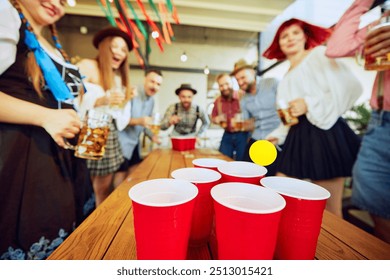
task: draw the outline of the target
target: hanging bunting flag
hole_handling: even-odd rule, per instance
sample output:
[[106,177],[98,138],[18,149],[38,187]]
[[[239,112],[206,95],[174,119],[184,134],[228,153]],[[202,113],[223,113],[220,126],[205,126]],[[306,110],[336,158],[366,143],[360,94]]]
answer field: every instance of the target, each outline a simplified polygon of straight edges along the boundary
[[155,23],[153,22],[147,13],[145,8],[141,0],[137,0],[137,2],[145,17],[147,22],[151,28],[153,32],[157,32],[158,34],[159,35],[155,38],[154,38],[161,51],[163,52],[163,48],[162,44],[164,41],[162,34]]
[[153,1],[154,0],[148,0],[149,4],[154,11],[161,24],[161,26],[163,26],[163,22],[162,21],[159,13],[156,6],[155,5]]
[[134,49],[134,52],[141,68],[145,69],[145,61],[143,57],[139,52],[138,49]]
[[160,12],[163,14],[165,23],[170,37],[172,39],[174,39],[174,33],[171,24],[168,19],[169,18],[167,9],[163,1],[164,0],[160,0],[159,5]]
[[145,39],[148,37],[148,34],[144,27],[144,26],[141,21],[138,17],[134,9],[129,0],[125,0],[126,4],[129,8],[134,17],[134,19],[139,29],[142,33]]
[[111,9],[110,4],[109,2],[107,6],[106,0],[97,0],[97,2],[100,7],[103,11],[106,17],[112,26],[116,26],[116,22]]
[[159,2],[159,9],[162,15],[163,20],[162,23],[162,28],[165,40],[168,43],[166,44],[171,44],[170,33],[169,33],[167,25],[170,23],[167,21],[167,17],[164,11],[163,5],[164,5],[160,0]]
[[132,33],[134,33],[138,39],[144,39],[144,38],[137,26],[130,18],[126,12],[125,5],[123,0],[119,0],[120,7],[124,18],[129,22]]
[[176,24],[180,24],[176,8],[174,5],[172,0],[166,0],[168,9],[171,13],[172,17]]
[[172,17],[174,20],[176,24],[180,24],[180,19],[179,21],[177,10],[175,6],[173,6]]
[[[142,67],[147,66],[147,61],[140,50],[140,44],[138,40],[146,39],[146,50],[148,55],[151,51],[150,44],[150,36],[142,21],[139,18],[130,0],[97,0],[98,4],[104,13],[109,22],[112,26],[117,27],[129,34],[132,40],[134,47],[134,51],[133,51]],[[154,39],[160,50],[163,52],[163,43],[171,44],[174,37],[172,26],[169,20],[170,16],[172,17],[175,23],[179,24],[177,12],[172,0],[166,0],[166,6],[163,0],[159,0],[158,8],[155,4],[153,0],[148,0],[149,5],[154,12],[161,25],[161,31],[154,21],[150,17],[147,12],[144,5],[141,0],[136,0],[137,3],[145,18],[145,20],[151,31],[158,34]],[[112,6],[117,8],[119,18],[114,17]],[[131,11],[132,17],[131,19],[127,13],[127,8]]]
[[[124,8],[123,9],[124,4],[122,0],[114,0],[115,5],[118,11],[121,22],[125,27],[127,31],[127,32],[131,37],[134,44],[136,42],[136,38],[133,36],[131,35],[135,33],[129,21],[130,21],[129,17],[128,17]],[[142,54],[139,50],[139,44],[137,44],[138,46],[138,48],[134,48],[135,51],[134,52],[137,57],[140,63],[141,60],[142,62],[141,67],[145,67],[144,66],[146,63],[146,61]]]
[[[122,30],[127,33],[127,30],[123,23],[122,23],[120,19],[117,18],[116,21],[117,27],[121,29]],[[140,47],[138,42],[136,40],[132,39],[133,47],[134,48],[138,48]]]
[[169,11],[172,13],[173,9],[173,5],[171,1],[172,0],[166,0],[167,6]]

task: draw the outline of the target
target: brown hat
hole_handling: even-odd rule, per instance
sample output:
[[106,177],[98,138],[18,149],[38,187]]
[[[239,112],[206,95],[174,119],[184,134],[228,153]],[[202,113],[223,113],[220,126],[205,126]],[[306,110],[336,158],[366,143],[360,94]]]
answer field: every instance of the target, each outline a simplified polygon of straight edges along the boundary
[[255,67],[252,63],[252,65],[247,63],[245,59],[239,59],[234,65],[234,70],[229,74],[231,75],[235,75],[235,74],[243,69],[254,69]]
[[97,48],[101,41],[107,37],[120,37],[124,39],[130,52],[133,48],[133,45],[132,40],[130,35],[124,31],[118,28],[110,26],[110,27],[105,28],[96,33],[93,38],[93,45]]
[[198,93],[197,92],[197,90],[193,89],[191,85],[192,84],[181,84],[180,87],[175,90],[176,95],[180,95],[179,94],[181,90],[191,90],[193,93],[194,94]]

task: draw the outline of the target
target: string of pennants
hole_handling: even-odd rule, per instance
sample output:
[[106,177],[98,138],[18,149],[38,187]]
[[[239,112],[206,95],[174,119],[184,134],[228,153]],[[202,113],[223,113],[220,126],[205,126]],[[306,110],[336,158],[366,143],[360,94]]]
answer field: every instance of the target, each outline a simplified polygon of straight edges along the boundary
[[[146,50],[148,54],[151,52],[149,34],[144,25],[139,18],[134,7],[135,3],[131,4],[130,0],[97,0],[98,4],[104,13],[107,19],[111,25],[119,28],[129,34],[132,40],[134,47],[133,51],[141,67],[145,69],[145,63],[147,63],[145,57],[140,49],[140,41],[146,41]],[[142,0],[136,0],[136,4],[144,17],[148,28],[151,32],[159,35],[154,37],[155,41],[162,53],[164,50],[163,44],[171,44],[174,39],[174,33],[170,21],[171,18],[175,24],[180,24],[177,11],[172,0],[154,0],[159,3],[156,5],[153,0],[148,0],[149,5],[155,14],[159,22],[157,23],[153,21],[148,13]],[[119,17],[117,19],[114,15],[115,9],[118,13]]]

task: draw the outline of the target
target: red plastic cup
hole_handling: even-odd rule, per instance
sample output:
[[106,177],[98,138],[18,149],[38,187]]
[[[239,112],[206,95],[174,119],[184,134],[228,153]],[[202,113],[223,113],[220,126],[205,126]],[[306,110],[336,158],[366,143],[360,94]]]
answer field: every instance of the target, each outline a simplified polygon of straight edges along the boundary
[[216,230],[216,234],[218,250],[218,259],[223,260],[257,260],[264,259],[269,260],[273,258],[278,234],[278,227],[282,211],[286,204],[282,196],[273,190],[264,188],[257,185],[244,183],[232,182],[219,184],[212,188],[211,192],[214,202]]
[[194,184],[198,189],[198,195],[195,200],[195,204],[192,219],[190,236],[189,241],[189,245],[195,247],[205,245],[209,240],[213,222],[214,211],[213,206],[213,201],[210,192],[212,187],[219,183],[221,178],[221,174],[213,170],[202,168],[183,168],[172,171],[171,176],[176,179],[180,179],[188,181]]
[[270,176],[261,179],[261,183],[264,187],[272,189],[282,195],[286,201],[286,206],[282,213],[282,215],[275,254],[275,259],[288,260],[314,260],[318,238],[320,232],[323,214],[326,204],[326,200],[330,197],[330,193],[322,187],[307,181],[285,177]]
[[239,161],[232,161],[219,165],[218,170],[222,175],[222,182],[237,182],[253,184],[260,185],[260,180],[267,174],[267,169],[264,167],[251,162]]
[[133,204],[134,226],[137,254],[137,258],[141,260],[186,260],[193,208],[198,191],[195,185],[187,181],[171,179],[155,179],[142,182],[132,187],[129,191],[129,196]]
[[181,151],[194,150],[195,148],[196,141],[196,137],[181,136],[177,136],[175,137],[171,137],[172,147],[173,150]]
[[194,167],[205,168],[211,169],[217,171],[219,166],[228,161],[224,160],[215,158],[197,158],[192,161]]

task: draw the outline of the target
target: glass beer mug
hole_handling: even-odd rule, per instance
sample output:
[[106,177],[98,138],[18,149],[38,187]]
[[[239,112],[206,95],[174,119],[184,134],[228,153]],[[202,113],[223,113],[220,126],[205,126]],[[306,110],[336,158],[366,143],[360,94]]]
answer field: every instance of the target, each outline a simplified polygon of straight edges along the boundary
[[279,116],[281,120],[284,125],[291,126],[296,124],[299,122],[298,118],[291,115],[289,107],[286,101],[282,99],[281,99],[279,100],[278,101],[278,107],[277,111]]
[[151,131],[153,135],[158,135],[160,131],[161,122],[161,118],[159,113],[157,111],[155,114],[154,112],[151,122],[149,124],[149,128]]
[[[387,53],[381,56],[377,57],[371,57],[370,55],[364,54],[364,49],[362,46],[358,51],[358,64],[364,64],[365,70],[385,71],[390,69],[390,53]],[[386,0],[381,6],[381,16],[378,23],[368,28],[367,35],[374,31],[385,27],[390,25],[390,1]]]
[[101,159],[104,155],[109,132],[109,127],[112,120],[111,115],[103,111],[91,109],[92,110],[88,110],[82,122],[82,126],[79,134],[77,144],[74,146],[68,143],[66,148],[71,149],[75,151],[75,156],[81,158],[95,160]]

